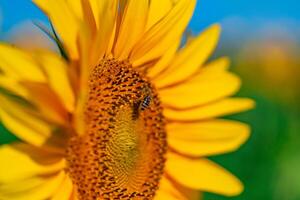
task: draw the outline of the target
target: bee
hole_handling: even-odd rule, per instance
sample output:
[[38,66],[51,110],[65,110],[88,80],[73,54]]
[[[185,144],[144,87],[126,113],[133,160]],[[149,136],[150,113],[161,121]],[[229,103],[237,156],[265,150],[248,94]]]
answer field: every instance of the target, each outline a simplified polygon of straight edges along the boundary
[[142,100],[144,101],[140,101],[134,104],[133,107],[132,119],[135,120],[139,117],[140,113],[141,112],[145,110],[150,106],[151,100],[151,96],[147,96]]
[[149,107],[149,106],[151,102],[151,96],[146,96],[142,102],[141,105],[141,107],[140,107],[142,111]]

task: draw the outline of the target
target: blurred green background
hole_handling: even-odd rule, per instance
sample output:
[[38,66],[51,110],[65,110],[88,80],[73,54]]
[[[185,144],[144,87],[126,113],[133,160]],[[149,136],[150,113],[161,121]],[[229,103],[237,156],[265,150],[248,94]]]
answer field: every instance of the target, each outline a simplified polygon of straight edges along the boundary
[[[234,199],[245,200],[300,200],[300,194],[300,92],[299,88],[300,84],[300,32],[296,22],[291,23],[291,20],[258,21],[254,27],[250,19],[250,25],[245,21],[241,24],[230,22],[230,25],[224,27],[226,32],[216,53],[216,58],[220,55],[228,55],[232,61],[232,70],[238,74],[244,82],[241,90],[238,95],[243,96],[251,97],[255,100],[257,105],[255,110],[237,115],[228,117],[249,123],[252,128],[252,134],[248,142],[238,151],[230,154],[213,157],[212,159],[231,171],[241,179],[245,185],[245,192],[238,197],[228,198],[210,194],[205,194],[205,200],[212,200]],[[242,33],[236,30],[244,29]]]
[[[214,22],[220,22],[223,28],[223,32],[220,44],[214,56],[228,55],[232,61],[232,70],[241,76],[244,85],[238,95],[254,98],[257,104],[256,109],[248,112],[228,117],[228,118],[240,120],[250,124],[252,128],[252,134],[248,142],[236,152],[211,158],[232,172],[242,180],[245,185],[245,192],[237,197],[229,198],[211,194],[204,194],[204,200],[224,200],[228,199],[241,200],[300,200],[300,92],[299,88],[300,84],[300,2],[295,0],[287,0],[283,2],[278,0],[257,0],[249,1],[233,0],[229,1],[221,0],[203,0],[198,2],[196,11],[189,28],[190,32],[197,34],[210,24]],[[27,20],[37,19],[46,21],[45,17],[27,0],[16,0],[13,5],[10,1],[0,0],[0,6],[2,21],[0,28],[2,41],[6,39],[15,25]],[[8,143],[17,139],[9,134],[0,124],[0,143]]]

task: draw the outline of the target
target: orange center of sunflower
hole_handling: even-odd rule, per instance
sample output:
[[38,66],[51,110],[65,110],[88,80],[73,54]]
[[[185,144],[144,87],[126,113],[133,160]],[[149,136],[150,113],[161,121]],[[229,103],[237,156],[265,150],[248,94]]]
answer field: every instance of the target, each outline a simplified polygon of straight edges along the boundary
[[100,199],[152,199],[158,187],[160,179],[163,173],[166,149],[167,149],[166,136],[161,106],[155,89],[143,75],[133,69],[129,63],[125,61],[121,62],[112,59],[110,60],[103,60],[99,65],[94,68],[89,81],[89,94],[85,111],[86,133],[82,136],[75,136],[70,140],[67,152],[68,167],[67,169],[77,189],[79,199],[89,200]]

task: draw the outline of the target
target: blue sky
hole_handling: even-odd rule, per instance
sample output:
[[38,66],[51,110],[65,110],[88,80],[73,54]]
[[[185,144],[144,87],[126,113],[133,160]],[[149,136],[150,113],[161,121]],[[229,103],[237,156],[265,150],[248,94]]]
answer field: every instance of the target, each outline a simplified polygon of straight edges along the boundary
[[300,20],[300,0],[199,0],[197,6],[196,11],[191,23],[191,27],[195,28],[196,30],[203,27],[215,22],[222,22],[226,19],[231,18],[239,18],[244,19],[250,23],[254,23],[259,19],[263,19],[266,21],[282,21],[283,19],[292,21],[296,21]]
[[[210,24],[217,22],[226,23],[230,19],[240,19],[248,23],[253,27],[261,18],[264,21],[289,21],[300,22],[300,0],[223,0],[198,0],[198,2],[194,17],[191,22],[190,27],[194,32],[198,32]],[[24,20],[37,19],[47,20],[42,13],[32,4],[30,0],[0,0],[0,12],[2,16],[2,21],[1,30],[6,31],[14,25]]]

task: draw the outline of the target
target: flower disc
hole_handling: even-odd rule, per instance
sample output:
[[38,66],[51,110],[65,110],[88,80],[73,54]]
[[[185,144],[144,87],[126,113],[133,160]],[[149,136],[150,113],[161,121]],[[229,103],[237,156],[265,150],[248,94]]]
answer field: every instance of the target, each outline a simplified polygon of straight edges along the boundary
[[75,136],[70,140],[67,152],[68,168],[67,170],[76,186],[80,199],[152,199],[154,196],[164,169],[165,155],[167,148],[166,136],[164,119],[162,113],[162,108],[155,89],[143,75],[131,67],[127,61],[120,62],[113,59],[108,60],[104,60],[97,66],[92,71],[89,82],[89,91],[88,98],[85,109],[85,115],[86,133],[81,136]]

